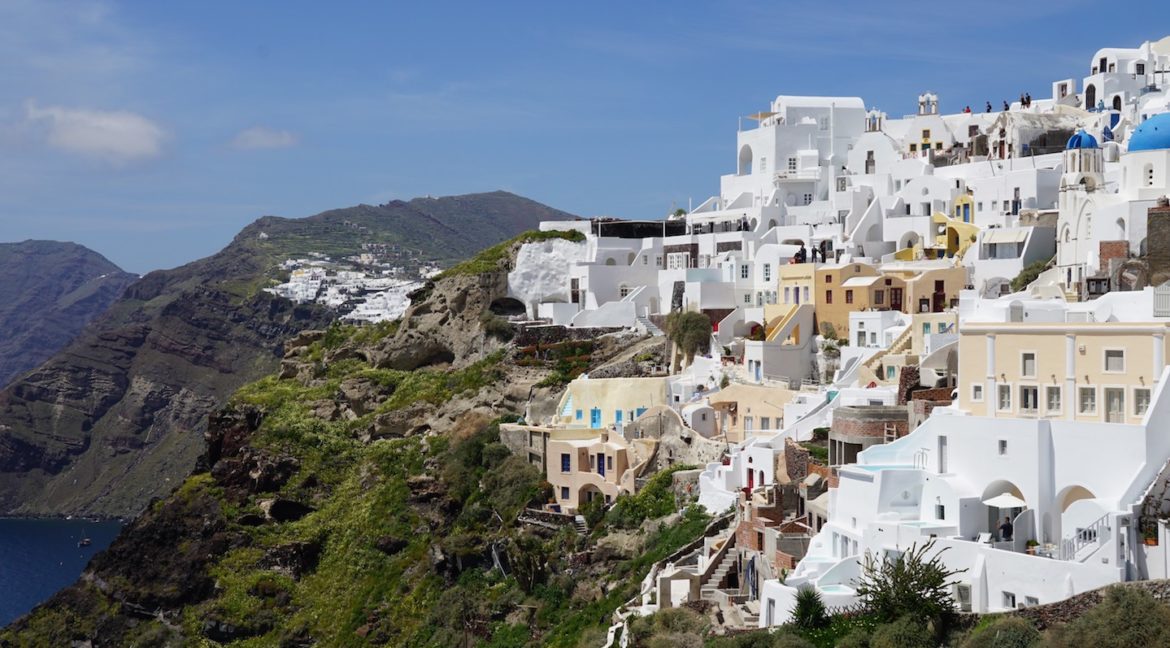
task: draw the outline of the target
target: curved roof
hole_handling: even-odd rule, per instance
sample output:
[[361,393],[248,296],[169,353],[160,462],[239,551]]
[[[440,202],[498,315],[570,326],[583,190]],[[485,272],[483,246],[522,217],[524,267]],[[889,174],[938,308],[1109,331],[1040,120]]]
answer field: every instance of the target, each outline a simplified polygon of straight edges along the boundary
[[1066,150],[1079,149],[1093,149],[1098,148],[1098,144],[1097,140],[1083,129],[1080,129],[1068,140]]
[[1146,120],[1134,130],[1129,139],[1128,148],[1130,152],[1147,150],[1170,149],[1170,113],[1162,113],[1153,116]]

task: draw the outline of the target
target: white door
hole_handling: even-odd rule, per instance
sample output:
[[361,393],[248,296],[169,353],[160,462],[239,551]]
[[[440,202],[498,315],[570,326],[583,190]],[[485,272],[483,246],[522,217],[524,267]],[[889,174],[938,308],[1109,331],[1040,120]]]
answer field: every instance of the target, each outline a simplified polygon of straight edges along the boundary
[[1124,389],[1120,388],[1105,388],[1106,414],[1106,421],[1109,422],[1119,423],[1124,422],[1125,411],[1124,394]]

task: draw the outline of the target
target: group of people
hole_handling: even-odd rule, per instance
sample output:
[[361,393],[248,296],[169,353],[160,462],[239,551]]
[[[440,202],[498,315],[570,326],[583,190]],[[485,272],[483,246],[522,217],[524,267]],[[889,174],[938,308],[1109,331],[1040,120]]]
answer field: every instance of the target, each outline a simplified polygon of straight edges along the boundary
[[[1032,105],[1032,99],[1029,92],[1021,93],[1020,100],[1021,107],[1028,108]],[[993,107],[991,101],[986,101],[985,112],[989,113],[993,112]],[[1010,105],[1005,99],[1003,102],[1003,111],[1010,111]],[[968,104],[963,111],[965,113],[973,113],[971,108]]]
[[[819,244],[811,249],[811,261],[816,263],[818,256],[820,257],[821,262],[826,262],[827,258],[828,246],[827,241],[822,240]],[[809,261],[809,251],[802,242],[794,255],[789,263],[805,263]]]

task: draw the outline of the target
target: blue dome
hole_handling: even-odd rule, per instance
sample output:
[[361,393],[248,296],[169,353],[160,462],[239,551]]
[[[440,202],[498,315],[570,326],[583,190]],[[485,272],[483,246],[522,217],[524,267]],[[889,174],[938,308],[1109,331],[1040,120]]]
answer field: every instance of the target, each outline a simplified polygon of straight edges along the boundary
[[1136,128],[1129,138],[1128,151],[1132,152],[1137,151],[1165,149],[1170,149],[1170,113],[1160,113],[1149,118]]
[[1098,148],[1097,140],[1083,129],[1080,129],[1068,140],[1066,149],[1093,149]]

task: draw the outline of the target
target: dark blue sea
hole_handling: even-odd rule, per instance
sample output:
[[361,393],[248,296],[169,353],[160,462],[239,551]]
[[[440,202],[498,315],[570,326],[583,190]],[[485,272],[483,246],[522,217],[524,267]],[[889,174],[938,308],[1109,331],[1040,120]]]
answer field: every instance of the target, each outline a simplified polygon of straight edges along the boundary
[[[122,527],[119,522],[93,522],[81,520],[0,519],[0,627],[8,624],[77,579],[93,555],[108,546]],[[92,539],[91,546],[79,547],[78,543],[83,536]]]

